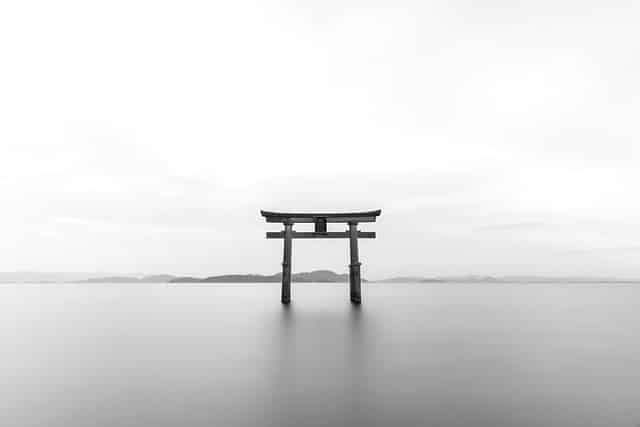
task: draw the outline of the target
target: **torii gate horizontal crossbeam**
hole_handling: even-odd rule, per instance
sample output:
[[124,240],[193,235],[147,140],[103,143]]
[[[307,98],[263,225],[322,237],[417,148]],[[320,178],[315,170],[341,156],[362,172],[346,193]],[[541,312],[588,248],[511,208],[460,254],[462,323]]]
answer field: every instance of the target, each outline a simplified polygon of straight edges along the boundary
[[[324,238],[351,238],[349,231],[341,232],[327,232],[323,233],[309,232],[297,232],[293,231],[291,234],[291,239],[301,239]],[[285,232],[266,232],[266,239],[281,239],[285,238]],[[356,238],[367,238],[371,239],[376,238],[376,232],[367,232],[359,231]]]

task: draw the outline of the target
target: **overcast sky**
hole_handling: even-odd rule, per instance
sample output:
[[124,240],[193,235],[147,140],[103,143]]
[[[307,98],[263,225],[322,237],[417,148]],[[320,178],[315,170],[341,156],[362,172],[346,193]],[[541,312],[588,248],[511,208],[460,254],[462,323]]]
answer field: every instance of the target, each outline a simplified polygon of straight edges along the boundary
[[[280,269],[282,242],[264,239],[264,232],[280,228],[263,222],[258,210],[383,210],[378,223],[361,225],[363,230],[378,231],[378,240],[361,241],[363,276],[465,274],[640,275],[640,3],[632,1],[549,0],[425,1],[228,1],[19,1],[0,3],[0,271],[18,270],[165,273],[201,275],[240,272],[274,273]],[[294,241],[294,271],[325,268],[347,271],[348,241]]]

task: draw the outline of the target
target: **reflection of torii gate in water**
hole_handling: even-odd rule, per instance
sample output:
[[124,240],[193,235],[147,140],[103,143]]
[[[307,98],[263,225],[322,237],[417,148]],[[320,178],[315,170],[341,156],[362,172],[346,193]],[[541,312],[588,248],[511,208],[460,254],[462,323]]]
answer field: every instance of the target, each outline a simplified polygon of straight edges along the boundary
[[[350,238],[350,263],[349,267],[350,289],[350,298],[352,303],[361,304],[361,284],[360,265],[358,251],[358,238],[375,238],[377,233],[357,231],[357,225],[361,222],[375,222],[382,210],[347,213],[287,213],[264,211],[260,211],[268,223],[283,223],[285,229],[281,232],[266,232],[266,239],[284,239],[284,253],[282,267],[282,283],[281,302],[288,305],[291,298],[291,273],[292,239],[299,238]],[[315,223],[314,232],[294,232],[292,228],[294,223]],[[349,224],[349,230],[344,232],[327,232],[327,223],[345,223]]]

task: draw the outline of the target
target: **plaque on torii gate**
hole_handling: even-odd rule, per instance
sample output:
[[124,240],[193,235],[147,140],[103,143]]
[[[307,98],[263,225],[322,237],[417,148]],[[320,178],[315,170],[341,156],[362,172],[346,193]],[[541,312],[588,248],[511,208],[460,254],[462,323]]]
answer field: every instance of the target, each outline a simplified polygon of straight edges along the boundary
[[[266,232],[266,239],[284,239],[284,251],[282,267],[282,279],[281,300],[283,304],[289,304],[291,299],[291,273],[292,239],[333,238],[346,238],[350,240],[350,260],[349,269],[350,295],[351,303],[361,304],[361,279],[358,249],[358,238],[376,238],[376,232],[358,231],[358,223],[365,222],[375,222],[382,210],[345,213],[288,213],[267,211],[261,210],[261,214],[268,223],[281,223],[285,226],[282,232]],[[328,232],[327,223],[346,223],[350,227],[346,232]],[[303,232],[293,231],[294,223],[314,223],[314,232]]]

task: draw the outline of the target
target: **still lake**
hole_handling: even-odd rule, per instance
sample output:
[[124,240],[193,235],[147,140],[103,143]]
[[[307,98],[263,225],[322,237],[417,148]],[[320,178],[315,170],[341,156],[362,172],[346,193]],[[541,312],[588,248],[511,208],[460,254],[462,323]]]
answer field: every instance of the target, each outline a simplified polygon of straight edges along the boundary
[[282,308],[278,284],[193,285],[189,284],[35,285],[0,285],[0,425],[4,427],[149,426],[421,426],[520,427],[615,426],[634,427],[640,425],[640,285],[469,284],[363,284],[363,305],[357,310],[348,301],[348,284],[293,284],[291,307]]

